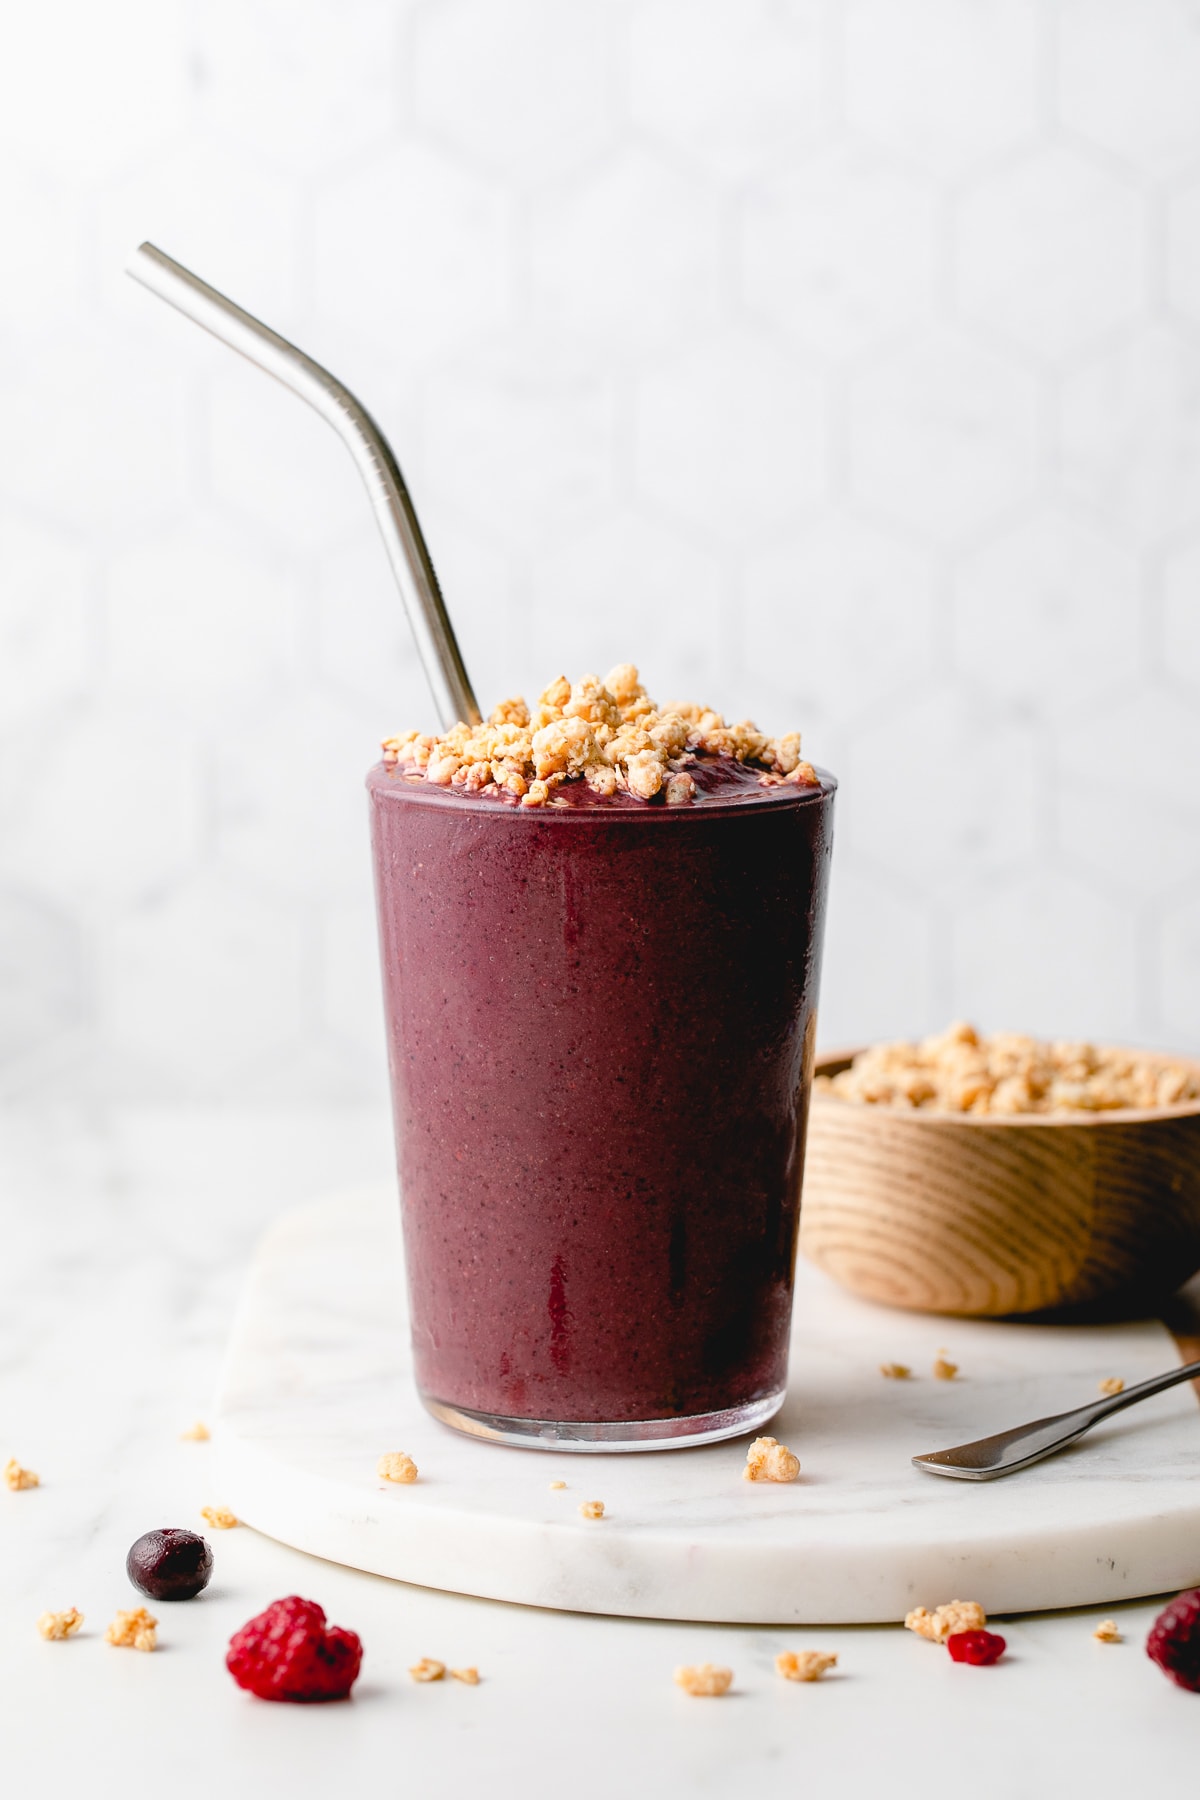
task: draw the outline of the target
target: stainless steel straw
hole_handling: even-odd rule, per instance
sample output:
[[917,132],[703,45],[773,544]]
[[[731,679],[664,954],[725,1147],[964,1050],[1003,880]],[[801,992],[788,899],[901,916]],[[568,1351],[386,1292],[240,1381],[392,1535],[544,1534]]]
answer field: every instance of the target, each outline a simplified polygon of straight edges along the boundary
[[442,727],[461,721],[475,725],[481,716],[442,597],[434,568],[414,507],[393,452],[372,417],[348,389],[309,356],[147,241],[134,252],[127,273],[231,348],[267,372],[315,409],[338,433],[351,452],[369,494]]

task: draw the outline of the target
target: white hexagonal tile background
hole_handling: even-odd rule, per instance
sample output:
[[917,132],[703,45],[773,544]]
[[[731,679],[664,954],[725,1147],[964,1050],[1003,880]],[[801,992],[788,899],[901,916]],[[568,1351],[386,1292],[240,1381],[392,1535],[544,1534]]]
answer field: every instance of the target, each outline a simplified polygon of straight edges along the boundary
[[994,519],[1029,499],[1034,487],[1038,446],[1038,391],[1032,378],[1019,366],[958,331],[933,333],[855,372],[851,394],[849,426],[851,483],[855,497],[878,513],[937,542],[966,541]]
[[1058,76],[1059,106],[1064,123],[1082,137],[1118,155],[1131,166],[1156,175],[1178,170],[1200,157],[1200,118],[1195,104],[1200,75],[1200,43],[1194,6],[1185,0],[1062,0],[1058,20]]
[[358,474],[322,421],[124,277],[124,255],[146,235],[333,366],[394,436],[482,700],[633,657],[662,697],[703,699],[803,739],[843,783],[821,1030],[827,1042],[925,1030],[962,1010],[993,1024],[1200,1046],[1200,812],[1200,32],[1189,0],[298,0],[67,0],[21,13],[18,53],[0,59],[0,920],[0,1092],[119,1099],[376,1101],[385,1088],[362,779],[382,733],[434,719]]
[[615,20],[604,0],[574,0],[566,7],[557,0],[508,0],[500,7],[491,0],[445,0],[423,10],[416,21],[409,77],[417,120],[430,134],[500,176],[536,183],[570,174],[601,152],[616,134],[620,89]]
[[789,157],[816,139],[832,111],[826,9],[819,0],[647,0],[633,9],[628,80],[631,112],[642,129],[718,175],[737,177]]
[[757,534],[788,529],[825,495],[827,482],[825,394],[820,376],[809,361],[743,332],[716,335],[646,375],[639,385],[634,420],[634,476],[644,493],[674,517],[689,524],[701,538],[719,543],[752,544]]
[[586,178],[558,188],[534,204],[530,232],[533,318],[552,334],[576,334],[620,351],[661,348],[716,322],[721,314],[723,216],[718,197],[697,178],[677,171],[658,157],[635,149]]
[[799,340],[831,355],[852,355],[897,335],[927,314],[935,294],[939,244],[937,195],[931,184],[896,167],[876,151],[841,147],[762,185],[747,200],[744,233],[745,294],[752,311],[794,333]]
[[898,155],[919,160],[939,173],[954,172],[1032,140],[1036,129],[1039,55],[1037,0],[975,0],[968,6],[947,0],[845,0],[847,113],[851,124],[864,135],[887,146]]
[[1097,527],[1065,510],[1046,509],[1031,513],[964,557],[954,576],[953,646],[958,668],[994,692],[1053,716],[1074,702],[1105,690],[1117,694],[1139,667],[1143,635],[1138,603],[1140,571],[1136,556]]
[[1115,175],[1077,152],[1056,146],[1042,149],[980,181],[963,198],[956,231],[958,292],[965,311],[1021,346],[1053,359],[1081,349],[1137,315],[1143,302],[1148,273],[1147,219],[1142,195],[1133,181]]

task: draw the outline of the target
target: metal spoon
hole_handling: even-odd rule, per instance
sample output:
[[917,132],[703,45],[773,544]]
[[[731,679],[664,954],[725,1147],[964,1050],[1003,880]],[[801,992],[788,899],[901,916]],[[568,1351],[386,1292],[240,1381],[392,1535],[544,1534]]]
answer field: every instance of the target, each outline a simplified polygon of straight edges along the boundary
[[914,1466],[934,1474],[972,1481],[989,1481],[1026,1468],[1049,1457],[1081,1437],[1096,1424],[1127,1407],[1189,1379],[1200,1378],[1200,1362],[1193,1362],[1138,1384],[1118,1394],[1071,1411],[1048,1417],[967,1444],[911,1458]]

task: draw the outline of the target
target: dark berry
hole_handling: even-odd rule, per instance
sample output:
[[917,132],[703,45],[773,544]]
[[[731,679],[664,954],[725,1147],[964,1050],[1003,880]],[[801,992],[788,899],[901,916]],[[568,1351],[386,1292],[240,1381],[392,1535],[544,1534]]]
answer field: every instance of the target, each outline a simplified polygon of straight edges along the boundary
[[241,1628],[231,1639],[225,1663],[239,1686],[266,1700],[314,1702],[346,1698],[359,1673],[363,1647],[355,1632],[326,1626],[324,1610],[314,1602],[293,1595],[277,1601]]
[[146,1533],[135,1542],[128,1553],[126,1567],[129,1580],[140,1592],[158,1601],[189,1600],[198,1595],[208,1584],[213,1570],[213,1556],[209,1544],[195,1532],[181,1528],[164,1528]]
[[946,1641],[951,1658],[957,1662],[981,1666],[994,1664],[1006,1651],[1006,1640],[1000,1635],[980,1629],[951,1634]]
[[1163,1611],[1152,1626],[1146,1643],[1147,1654],[1175,1683],[1189,1691],[1200,1692],[1200,1588],[1194,1588],[1178,1595]]

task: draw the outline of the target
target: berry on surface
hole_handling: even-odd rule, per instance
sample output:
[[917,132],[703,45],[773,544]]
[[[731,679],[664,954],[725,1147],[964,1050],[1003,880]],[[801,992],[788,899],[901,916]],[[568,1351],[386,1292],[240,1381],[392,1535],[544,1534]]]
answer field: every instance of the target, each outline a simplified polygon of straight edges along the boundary
[[238,1685],[262,1699],[303,1703],[340,1699],[348,1695],[361,1667],[362,1643],[354,1632],[326,1624],[326,1614],[318,1604],[295,1595],[276,1601],[242,1627],[231,1639],[225,1663]]
[[126,1570],[131,1583],[143,1594],[158,1601],[179,1601],[193,1599],[207,1586],[213,1570],[213,1555],[208,1543],[198,1534],[183,1528],[163,1528],[143,1534],[133,1545],[127,1555]]
[[950,1635],[946,1641],[951,1658],[957,1662],[981,1666],[994,1664],[1006,1651],[1006,1641],[1001,1635],[980,1629],[960,1632]]
[[1149,1633],[1146,1646],[1147,1654],[1177,1685],[1191,1692],[1200,1692],[1200,1588],[1194,1588],[1177,1595],[1157,1618]]

